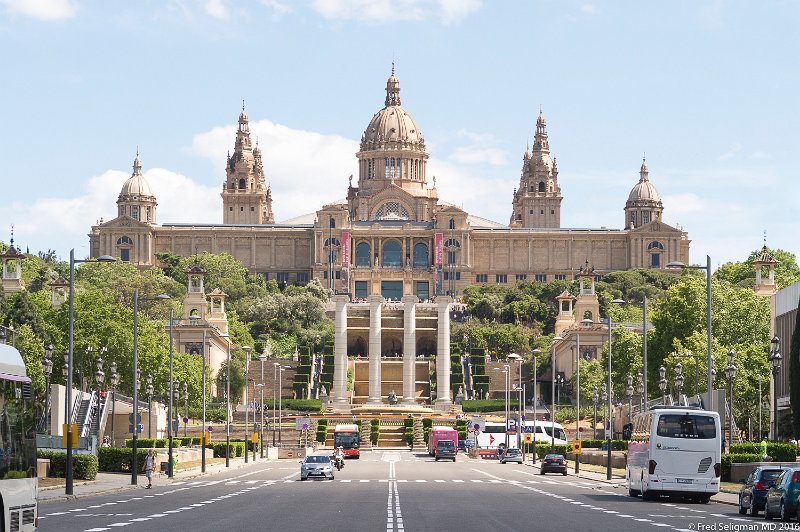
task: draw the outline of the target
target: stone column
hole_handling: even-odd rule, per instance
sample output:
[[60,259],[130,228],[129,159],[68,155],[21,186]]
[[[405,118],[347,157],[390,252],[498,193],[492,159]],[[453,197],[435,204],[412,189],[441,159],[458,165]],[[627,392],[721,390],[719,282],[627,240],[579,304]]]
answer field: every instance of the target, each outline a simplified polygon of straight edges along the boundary
[[448,410],[452,404],[450,389],[450,376],[451,372],[450,349],[450,331],[449,312],[452,301],[452,297],[440,296],[436,298],[438,314],[437,327],[438,325],[437,340],[437,396],[435,408],[437,411]]
[[343,295],[338,295],[333,297],[335,304],[335,329],[334,352],[334,372],[332,396],[333,396],[333,409],[338,412],[344,411],[348,411],[350,407],[347,395],[347,368],[348,364],[347,353],[347,309],[349,298]]
[[381,404],[381,342],[382,338],[381,331],[381,313],[383,301],[382,296],[376,295],[370,295],[368,300],[370,311],[369,348],[369,393],[367,404]]
[[416,305],[418,298],[412,295],[408,295],[401,298],[404,305],[403,369],[403,391],[402,404],[415,404],[415,390],[416,374],[415,370],[416,360]]

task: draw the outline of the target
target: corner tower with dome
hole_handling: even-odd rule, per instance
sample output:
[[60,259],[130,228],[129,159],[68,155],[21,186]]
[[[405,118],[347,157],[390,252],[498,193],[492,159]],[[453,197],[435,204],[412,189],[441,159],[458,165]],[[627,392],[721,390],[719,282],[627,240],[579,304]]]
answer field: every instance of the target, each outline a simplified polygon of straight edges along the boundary
[[[249,117],[243,108],[239,115],[231,153],[225,162],[220,223],[156,223],[156,191],[150,189],[137,154],[133,174],[123,187],[116,208],[107,206],[114,219],[99,222],[90,229],[91,256],[112,255],[144,267],[157,264],[156,252],[167,251],[188,257],[197,252],[230,253],[253,272],[283,284],[304,284],[315,278],[336,292],[361,300],[373,296],[398,300],[412,296],[423,301],[445,294],[457,296],[470,284],[512,285],[519,281],[545,282],[574,278],[587,263],[598,274],[632,268],[663,268],[671,261],[689,262],[689,235],[678,225],[665,223],[665,209],[644,162],[629,196],[620,190],[620,205],[626,213],[622,228],[564,228],[561,222],[562,187],[571,177],[563,168],[561,175],[552,152],[546,122],[541,110],[536,120],[534,147],[525,150],[518,187],[513,190],[511,217],[505,224],[482,218],[440,198],[421,126],[401,103],[401,86],[393,67],[384,87],[376,86],[375,99],[364,104],[365,111],[372,105],[383,103],[367,122],[357,154],[358,175],[347,180],[344,169],[331,169],[330,181],[342,187],[340,198],[303,215],[275,223],[282,210],[281,175],[272,176],[275,195],[266,182],[261,150],[251,142]],[[409,97],[402,100],[411,109]]]

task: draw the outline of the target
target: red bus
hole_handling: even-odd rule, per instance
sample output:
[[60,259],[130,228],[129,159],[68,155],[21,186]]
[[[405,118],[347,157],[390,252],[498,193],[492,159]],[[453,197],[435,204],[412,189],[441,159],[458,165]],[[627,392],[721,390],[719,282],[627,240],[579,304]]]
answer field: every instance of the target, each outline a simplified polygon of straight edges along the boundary
[[334,448],[342,447],[345,458],[360,458],[360,433],[358,425],[354,424],[336,424],[334,431]]

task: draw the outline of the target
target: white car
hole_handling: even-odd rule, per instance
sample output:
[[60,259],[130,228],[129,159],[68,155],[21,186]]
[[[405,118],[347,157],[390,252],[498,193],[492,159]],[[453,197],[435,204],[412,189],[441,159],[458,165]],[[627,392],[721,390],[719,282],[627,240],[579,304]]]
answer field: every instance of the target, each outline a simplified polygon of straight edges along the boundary
[[333,464],[329,455],[309,455],[301,462],[300,473],[300,480],[304,481],[311,477],[321,477],[334,480]]

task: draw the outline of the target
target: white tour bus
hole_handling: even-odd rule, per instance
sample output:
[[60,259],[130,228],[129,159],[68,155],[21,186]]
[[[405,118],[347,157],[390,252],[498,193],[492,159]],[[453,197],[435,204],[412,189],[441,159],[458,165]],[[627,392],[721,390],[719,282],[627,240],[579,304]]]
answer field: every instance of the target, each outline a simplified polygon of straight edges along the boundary
[[23,360],[19,352],[10,345],[0,344],[0,528],[3,532],[14,531],[34,531],[38,520],[36,463],[36,444],[35,409],[30,378],[27,375]]
[[[528,432],[533,433],[537,443],[547,444],[554,443],[555,445],[568,443],[565,432],[562,425],[547,421],[539,421],[534,425],[534,421],[524,421],[523,433]],[[486,422],[486,426],[481,429],[477,437],[477,443],[478,448],[492,449],[497,448],[499,444],[506,442],[505,425],[501,422]],[[509,435],[508,440],[508,446],[513,448],[517,447],[517,439],[516,435]]]
[[673,495],[693,498],[700,502],[707,503],[712,495],[719,492],[721,469],[721,432],[718,412],[702,410],[696,407],[655,407],[634,417],[632,436],[628,446],[627,481],[630,496],[642,495],[643,500],[653,500],[662,495]]

